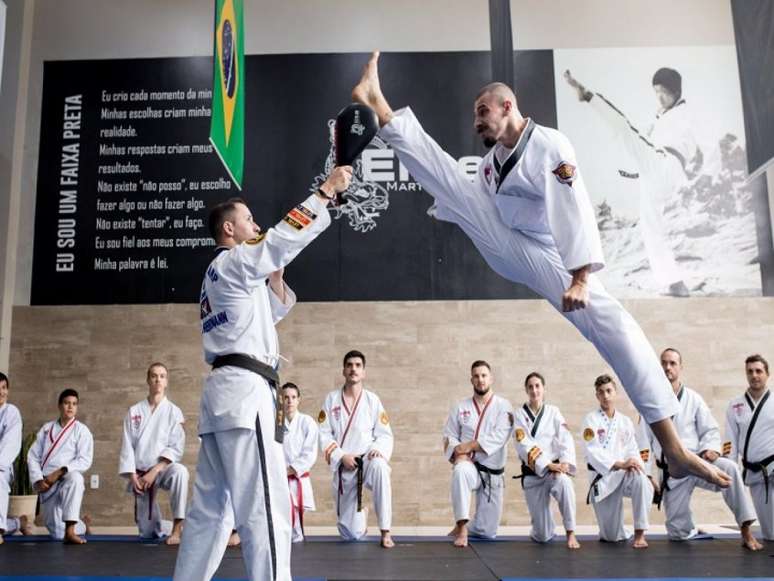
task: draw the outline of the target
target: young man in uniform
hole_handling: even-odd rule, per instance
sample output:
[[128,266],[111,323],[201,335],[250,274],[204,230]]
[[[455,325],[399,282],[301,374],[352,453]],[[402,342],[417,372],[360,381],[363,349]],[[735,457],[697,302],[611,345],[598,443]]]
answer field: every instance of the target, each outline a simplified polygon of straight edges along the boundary
[[350,541],[363,539],[367,531],[367,510],[362,505],[362,490],[364,486],[371,490],[381,536],[381,547],[388,549],[395,546],[390,533],[392,512],[392,499],[389,461],[392,454],[394,440],[388,416],[378,396],[363,386],[366,375],[366,361],[363,353],[353,350],[344,355],[343,364],[344,387],[328,393],[318,417],[320,436],[320,447],[332,473],[332,488],[336,509],[338,530],[343,539]]
[[353,100],[371,107],[376,112],[381,126],[380,135],[396,152],[400,162],[435,200],[434,217],[460,225],[493,270],[510,281],[527,285],[563,314],[593,345],[615,371],[638,410],[653,429],[677,474],[694,474],[720,486],[728,486],[731,480],[722,471],[685,450],[670,419],[679,406],[661,372],[654,351],[638,324],[592,273],[605,266],[594,211],[576,162],[573,148],[564,135],[521,116],[512,90],[499,82],[485,86],[474,102],[474,126],[486,146],[493,147],[484,158],[473,183],[457,166],[457,162],[426,134],[409,108],[393,112],[381,91],[377,67],[378,53],[373,54],[352,94]]
[[571,478],[577,474],[576,453],[571,433],[560,411],[556,406],[544,403],[545,393],[545,380],[541,374],[532,371],[526,378],[524,384],[529,401],[515,411],[515,429],[514,438],[517,454],[522,463],[521,476],[525,497],[531,518],[531,538],[540,543],[550,542],[555,537],[555,526],[550,501],[552,497],[556,500],[562,517],[566,535],[567,547],[572,550],[579,549],[580,545],[574,532],[576,524],[576,496]]
[[27,460],[30,480],[39,496],[41,510],[46,527],[53,538],[69,544],[85,544],[86,540],[81,535],[88,534],[88,527],[80,517],[80,510],[85,489],[83,473],[89,469],[93,460],[93,437],[87,426],[76,419],[79,405],[79,394],[73,389],[64,389],[58,397],[59,418],[46,423],[39,431],[35,442],[28,452]]
[[318,425],[312,417],[297,410],[301,399],[300,389],[295,383],[287,382],[282,387],[285,422],[285,434],[283,444],[285,457],[292,515],[291,524],[293,531],[292,542],[300,542],[304,540],[304,512],[316,510],[310,475],[310,471],[317,458],[318,452]]
[[742,462],[744,482],[749,486],[763,538],[769,541],[774,541],[774,406],[767,383],[769,378],[769,368],[767,360],[758,353],[748,357],[745,362],[748,389],[743,395],[731,400],[726,411],[726,441],[723,445],[723,455],[733,462]]
[[[648,450],[644,455],[650,456],[645,468],[654,487],[662,495],[665,512],[665,523],[669,539],[677,541],[689,540],[700,535],[700,531],[694,526],[689,500],[696,486],[715,492],[721,492],[725,503],[732,512],[739,527],[743,546],[751,550],[760,550],[762,546],[753,535],[751,526],[755,521],[755,512],[745,489],[743,479],[737,464],[726,458],[721,457],[721,440],[718,425],[704,399],[695,391],[684,385],[681,378],[683,367],[682,355],[676,349],[669,347],[661,353],[661,364],[679,402],[680,408],[673,421],[682,440],[687,448],[718,467],[731,477],[731,485],[723,490],[693,476],[676,477],[672,475],[670,461],[663,457],[660,445],[647,425],[642,422],[638,437],[641,451]],[[661,473],[660,483],[653,478],[652,470],[654,462]]]
[[[455,521],[455,526],[451,533],[456,547],[465,547],[468,543],[468,530],[472,536],[492,539],[496,536],[502,512],[504,488],[504,473],[507,456],[507,446],[513,427],[513,409],[509,402],[492,391],[493,378],[489,364],[481,359],[472,363],[470,380],[473,387],[473,395],[458,402],[450,411],[444,430],[444,455],[452,464],[451,495]],[[476,495],[476,511],[471,523],[470,517],[471,493]]]
[[335,168],[319,190],[291,210],[276,226],[262,234],[244,200],[232,199],[216,206],[209,215],[210,232],[217,244],[216,253],[206,271],[200,297],[200,312],[205,361],[214,367],[206,379],[201,404],[199,431],[202,441],[198,460],[194,492],[175,568],[174,581],[208,581],[213,576],[223,556],[232,528],[227,514],[232,506],[248,576],[251,581],[290,581],[291,515],[282,440],[283,431],[282,406],[277,393],[279,349],[275,324],[288,313],[296,298],[283,279],[283,269],[332,222],[326,205],[348,187],[352,175],[350,166]]
[[[130,408],[123,422],[123,437],[119,463],[119,473],[128,480],[127,491],[133,494],[135,503],[134,516],[141,538],[158,538],[166,536],[165,544],[179,545],[187,501],[189,472],[182,462],[185,445],[184,417],[180,409],[165,396],[168,383],[168,370],[163,363],[155,362],[149,367],[146,374],[148,396]],[[157,497],[159,489],[169,491],[173,522],[163,520]]]
[[628,540],[633,535],[624,526],[623,497],[631,498],[634,521],[634,532],[633,549],[648,548],[645,534],[649,525],[648,516],[653,497],[653,487],[645,473],[643,461],[639,452],[634,425],[630,419],[616,409],[617,387],[612,377],[608,375],[600,375],[595,381],[595,394],[600,407],[585,417],[582,431],[590,483],[587,503],[592,503],[598,524],[600,540],[614,542]]
[[7,402],[10,388],[8,377],[0,371],[0,544],[3,544],[3,534],[11,535],[18,530],[25,534],[29,534],[30,528],[26,516],[7,518],[10,487],[14,477],[13,464],[21,449],[22,443],[22,419],[18,408]]

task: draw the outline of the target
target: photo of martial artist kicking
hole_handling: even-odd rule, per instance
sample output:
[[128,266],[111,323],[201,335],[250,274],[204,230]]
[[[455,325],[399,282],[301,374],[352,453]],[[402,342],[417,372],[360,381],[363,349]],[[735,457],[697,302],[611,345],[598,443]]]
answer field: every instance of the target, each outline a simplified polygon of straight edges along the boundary
[[677,401],[662,372],[657,357],[638,324],[605,289],[594,273],[605,266],[592,205],[579,171],[573,147],[564,135],[521,116],[513,90],[500,83],[489,84],[480,91],[474,102],[474,127],[490,150],[484,158],[473,183],[458,169],[457,164],[422,128],[409,107],[394,112],[381,91],[378,73],[379,52],[374,52],[352,92],[353,100],[375,110],[381,127],[379,134],[392,148],[413,177],[435,198],[434,217],[457,224],[468,236],[491,268],[506,279],[526,285],[547,300],[587,338],[616,372],[634,404],[661,443],[672,473],[693,474],[725,488],[731,482],[726,474],[685,450],[670,419],[678,410]]

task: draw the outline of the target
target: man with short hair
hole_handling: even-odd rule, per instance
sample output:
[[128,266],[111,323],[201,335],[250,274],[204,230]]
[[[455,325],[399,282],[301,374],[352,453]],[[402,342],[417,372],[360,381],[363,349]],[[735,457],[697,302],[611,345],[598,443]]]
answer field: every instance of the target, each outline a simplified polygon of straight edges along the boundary
[[212,366],[202,393],[199,426],[201,441],[194,490],[175,568],[174,581],[206,581],[211,579],[220,564],[232,530],[229,504],[233,507],[234,521],[241,540],[242,554],[250,581],[290,581],[291,514],[282,441],[283,425],[278,390],[279,342],[275,326],[295,304],[295,295],[283,280],[284,268],[332,222],[326,205],[348,187],[351,179],[351,166],[335,167],[320,189],[288,212],[278,224],[263,235],[244,200],[232,199],[213,207],[209,217],[210,232],[217,244],[215,254],[205,273],[200,296],[201,331],[205,361]]
[[[472,363],[470,381],[473,387],[473,395],[458,402],[450,411],[444,430],[444,454],[447,460],[452,463],[451,494],[455,522],[455,526],[451,533],[454,538],[454,546],[462,548],[468,545],[468,529],[474,537],[495,539],[502,512],[504,485],[504,471],[507,458],[507,444],[512,432],[514,419],[512,404],[492,391],[493,377],[490,366],[486,361],[478,360]],[[476,512],[469,526],[471,497],[472,492],[476,494]]]
[[591,486],[586,500],[593,505],[598,524],[600,540],[611,542],[627,541],[633,535],[624,526],[623,497],[631,498],[634,521],[634,538],[632,546],[636,549],[649,547],[644,536],[649,524],[648,514],[653,496],[653,488],[644,471],[644,466],[637,444],[635,427],[631,420],[616,409],[617,387],[612,377],[605,374],[595,378],[595,394],[599,404],[598,409],[586,415],[582,431]]
[[[695,391],[684,385],[682,380],[683,362],[680,352],[672,346],[661,352],[661,364],[679,402],[680,407],[673,421],[685,446],[729,475],[731,479],[731,486],[722,489],[693,476],[675,477],[671,475],[671,466],[664,458],[659,444],[646,424],[642,423],[638,438],[642,455],[650,457],[645,468],[655,489],[662,495],[665,512],[665,524],[670,540],[680,541],[689,540],[700,535],[700,531],[695,527],[690,506],[690,499],[695,486],[715,492],[720,491],[726,504],[733,513],[739,527],[743,546],[754,551],[763,548],[752,533],[751,526],[755,521],[755,511],[746,493],[742,476],[737,465],[729,459],[721,457],[721,441],[718,425],[704,399]],[[660,483],[656,481],[651,473],[654,462],[661,473]]]
[[744,394],[731,400],[726,411],[726,441],[723,445],[723,454],[733,463],[742,462],[744,481],[749,487],[763,538],[769,541],[774,541],[774,406],[767,383],[769,378],[769,366],[767,360],[759,354],[753,354],[745,359],[745,370],[748,384],[748,388]]
[[641,131],[634,127],[622,112],[601,94],[589,91],[573,77],[569,71],[565,71],[564,78],[577,93],[579,101],[588,103],[615,135],[637,165],[634,171],[618,171],[624,176],[637,179],[639,187],[639,225],[650,267],[656,281],[661,284],[669,295],[686,298],[690,293],[684,279],[684,274],[676,262],[673,249],[665,229],[664,207],[671,197],[693,177],[701,164],[703,156],[697,142],[694,123],[689,114],[688,106],[682,96],[682,78],[679,72],[670,68],[662,67],[653,74],[652,84],[658,107],[655,121],[649,130]]
[[344,356],[343,365],[344,386],[329,393],[318,416],[321,449],[333,475],[332,484],[339,534],[347,541],[361,540],[365,535],[367,524],[367,509],[362,507],[362,487],[371,490],[379,528],[381,532],[381,547],[388,549],[395,546],[390,533],[392,513],[392,502],[389,460],[392,454],[394,441],[389,418],[378,396],[372,391],[365,389],[366,367],[365,354],[353,349]]
[[87,540],[80,536],[88,533],[88,527],[80,517],[80,510],[85,489],[83,473],[90,469],[93,459],[93,437],[87,426],[76,419],[79,405],[79,395],[75,389],[64,389],[58,397],[59,419],[46,422],[39,431],[35,442],[29,450],[27,458],[30,480],[39,496],[41,510],[46,527],[53,538],[69,544],[85,544]]
[[396,151],[398,158],[425,191],[434,197],[433,216],[459,225],[492,269],[507,280],[527,285],[563,314],[596,349],[615,371],[631,399],[659,439],[676,472],[696,474],[721,486],[729,486],[728,476],[684,449],[670,419],[679,405],[660,371],[654,351],[638,324],[593,274],[605,266],[593,207],[580,174],[572,145],[563,134],[521,116],[513,90],[500,82],[483,86],[474,103],[474,126],[486,146],[493,148],[483,159],[473,182],[424,130],[409,107],[394,112],[381,91],[377,64],[379,53],[375,52],[365,67],[361,79],[352,91],[352,99],[375,110],[381,127],[380,136]]
[[287,382],[282,387],[285,422],[285,434],[283,445],[286,463],[292,515],[291,524],[293,531],[292,542],[300,542],[304,540],[304,512],[316,510],[310,475],[310,471],[317,458],[318,452],[318,425],[312,417],[298,410],[301,399],[300,389],[295,383]]
[[0,544],[3,544],[3,535],[11,535],[18,530],[25,534],[29,534],[30,530],[27,517],[23,515],[19,517],[7,517],[10,487],[14,479],[13,465],[16,458],[19,454],[22,446],[22,420],[21,415],[17,407],[8,402],[10,387],[9,379],[4,373],[0,372]]
[[[130,408],[123,422],[123,438],[119,461],[119,473],[129,481],[127,491],[134,495],[135,503],[134,516],[141,538],[167,537],[165,543],[169,545],[179,544],[186,509],[189,473],[186,467],[181,463],[185,446],[184,417],[181,410],[166,397],[168,382],[168,369],[163,363],[157,362],[150,365],[146,374],[148,396]],[[163,520],[157,498],[158,490],[169,491],[173,522]]]
[[539,372],[531,372],[525,379],[524,385],[529,401],[515,411],[515,429],[514,438],[517,455],[522,461],[520,477],[531,519],[531,539],[542,544],[551,541],[555,535],[555,526],[550,501],[552,497],[556,500],[562,517],[565,530],[567,547],[572,550],[580,549],[580,545],[575,534],[576,520],[576,496],[571,478],[577,473],[576,454],[572,435],[558,407],[545,403],[545,380]]

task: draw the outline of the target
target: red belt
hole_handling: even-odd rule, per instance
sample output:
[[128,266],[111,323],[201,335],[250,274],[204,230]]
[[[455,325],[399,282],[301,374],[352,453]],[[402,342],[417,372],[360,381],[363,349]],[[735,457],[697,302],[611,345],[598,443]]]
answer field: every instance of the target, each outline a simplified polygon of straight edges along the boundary
[[304,505],[303,500],[303,488],[300,479],[309,477],[310,473],[306,472],[300,475],[295,474],[287,475],[288,481],[294,480],[297,481],[297,492],[296,497],[298,508],[298,510],[293,502],[292,493],[290,498],[291,502],[292,528],[295,528],[296,518],[296,514],[298,511],[298,517],[301,528],[302,534],[304,533],[303,522]]

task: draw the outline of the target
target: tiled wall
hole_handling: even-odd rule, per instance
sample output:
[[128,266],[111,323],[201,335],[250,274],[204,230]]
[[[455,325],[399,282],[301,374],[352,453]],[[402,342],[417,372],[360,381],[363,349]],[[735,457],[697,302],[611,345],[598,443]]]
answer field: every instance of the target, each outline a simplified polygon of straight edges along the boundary
[[[316,416],[325,394],[341,384],[341,358],[348,349],[357,348],[367,355],[367,385],[379,394],[390,416],[396,440],[392,462],[394,526],[446,525],[453,522],[449,499],[449,466],[441,454],[441,429],[453,401],[470,395],[469,366],[474,359],[485,359],[493,365],[496,391],[517,406],[524,402],[523,377],[534,369],[547,377],[547,400],[560,407],[576,437],[580,465],[584,465],[578,432],[583,415],[595,407],[593,379],[608,369],[593,348],[544,301],[464,301],[456,302],[300,303],[279,327],[283,355],[288,359],[281,376],[302,386],[302,411]],[[145,306],[14,307],[11,365],[11,400],[22,409],[26,431],[36,430],[44,421],[56,417],[56,396],[64,386],[81,391],[81,417],[95,435],[95,460],[91,472],[100,474],[100,489],[87,491],[85,509],[99,526],[132,524],[132,504],[117,473],[122,419],[129,405],[146,396],[145,371],[150,361],[161,360],[170,368],[169,398],[181,407],[186,417],[187,447],[184,463],[194,470],[198,445],[196,427],[202,378],[208,371],[201,358],[196,305],[155,305]],[[774,361],[774,299],[749,298],[719,299],[639,300],[624,303],[643,326],[655,349],[673,345],[684,353],[686,383],[703,394],[721,424],[727,401],[746,387],[742,360],[755,351]],[[308,525],[333,525],[335,518],[328,467],[321,458],[312,471],[319,512],[305,516]],[[509,478],[520,469],[511,447],[503,525],[529,524],[529,518],[519,483]],[[699,491],[693,505],[701,504],[698,522],[732,523],[733,519],[719,495]],[[593,524],[593,514],[584,501],[588,485],[584,467],[576,480],[579,524]],[[634,417],[630,403],[622,396],[622,411]],[[662,522],[662,515],[653,511],[652,522]]]

